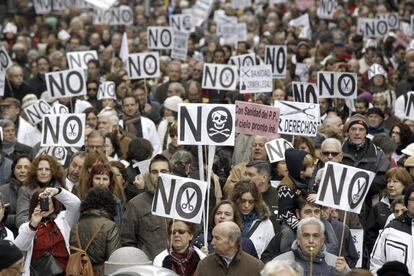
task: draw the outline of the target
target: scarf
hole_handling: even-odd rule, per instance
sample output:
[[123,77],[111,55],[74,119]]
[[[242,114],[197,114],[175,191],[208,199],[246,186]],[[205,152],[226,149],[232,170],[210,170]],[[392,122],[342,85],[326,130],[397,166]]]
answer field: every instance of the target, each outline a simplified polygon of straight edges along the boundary
[[176,273],[181,276],[191,276],[194,274],[200,259],[198,255],[195,251],[192,245],[190,245],[185,252],[181,253],[175,252],[172,248],[168,248],[169,255],[163,260],[162,266],[166,268],[170,269]]
[[254,209],[253,211],[246,215],[243,215],[242,213],[242,224],[243,222],[242,231],[243,231],[242,234],[243,237],[247,237],[249,231],[253,223],[256,219],[259,219],[259,217],[256,211]]

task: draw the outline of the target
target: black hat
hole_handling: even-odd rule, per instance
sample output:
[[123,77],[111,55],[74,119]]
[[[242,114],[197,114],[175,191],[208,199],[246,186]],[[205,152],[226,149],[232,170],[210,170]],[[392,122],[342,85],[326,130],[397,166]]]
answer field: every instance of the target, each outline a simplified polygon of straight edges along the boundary
[[411,274],[409,274],[407,266],[405,264],[398,261],[389,261],[391,262],[387,262],[377,271],[377,275],[380,276],[408,276]]
[[363,36],[357,34],[352,37],[352,42],[357,43],[362,43],[363,41]]
[[9,267],[15,263],[19,260],[23,258],[23,255],[19,248],[10,241],[8,240],[0,240],[0,270],[2,270]]
[[367,114],[367,116],[368,116],[372,114],[374,114],[378,115],[384,119],[385,117],[385,116],[382,110],[376,107],[375,107],[368,109]]

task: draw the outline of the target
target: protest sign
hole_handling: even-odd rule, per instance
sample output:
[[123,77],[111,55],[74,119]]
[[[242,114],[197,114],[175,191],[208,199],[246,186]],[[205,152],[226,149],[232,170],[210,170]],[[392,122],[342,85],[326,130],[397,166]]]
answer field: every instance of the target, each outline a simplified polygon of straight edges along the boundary
[[175,14],[170,16],[169,19],[169,23],[170,27],[174,30],[190,33],[195,31],[195,27],[193,23],[193,17],[191,13],[189,14]]
[[236,119],[235,123],[236,129],[236,133],[239,133],[264,136],[270,138],[274,138],[278,136],[277,134],[279,118],[279,112],[278,108],[273,107],[265,105],[250,103],[242,101],[236,101]]
[[354,212],[359,214],[365,198],[368,192],[376,173],[370,171],[364,170],[354,167],[332,162],[327,162],[324,168],[324,171],[319,186],[316,202],[318,204],[346,211]]
[[41,148],[38,154],[39,155],[44,154],[49,155],[55,157],[58,162],[62,165],[64,166],[66,163],[68,156],[68,151],[65,147],[57,146],[55,147],[45,147]]
[[112,99],[116,100],[116,98],[115,83],[112,81],[106,81],[102,83],[99,86],[97,97],[98,100],[107,99]]
[[301,82],[308,82],[309,78],[309,70],[311,65],[302,63],[296,63],[295,70],[295,76],[298,77]]
[[252,5],[252,0],[232,0],[231,3],[232,8],[235,9],[245,9],[243,8],[251,7]]
[[94,24],[97,25],[104,25],[109,24],[113,26],[118,25],[132,25],[133,23],[133,13],[132,9],[128,6],[122,5],[122,6],[110,8],[111,9],[103,10],[99,9],[95,10],[94,19]]
[[266,64],[270,64],[272,67],[272,74],[273,78],[280,79],[285,78],[286,74],[287,58],[287,49],[286,45],[269,45],[271,46],[266,46],[265,55],[265,62]]
[[59,98],[66,97],[79,96],[86,95],[87,92],[86,87],[86,78],[83,69],[74,69],[61,71],[56,72],[46,73],[45,77],[46,81],[47,90],[50,94],[51,98]]
[[36,15],[37,14],[48,14],[52,12],[52,1],[50,0],[34,0],[34,6]]
[[147,28],[147,30],[148,38],[147,36],[148,49],[170,49],[172,48],[173,38],[172,30],[174,30],[170,27],[156,27],[152,26]]
[[205,20],[206,19],[207,19],[211,11],[214,1],[215,0],[197,0],[193,6],[192,9],[192,15],[194,19],[195,25],[199,28]]
[[232,37],[236,37],[234,38],[235,42],[240,41],[246,41],[247,39],[247,28],[246,23],[223,23],[217,25],[217,35],[224,38]]
[[394,12],[396,13],[392,13],[382,14],[377,16],[378,19],[382,19],[386,21],[389,30],[398,29],[399,29],[400,25],[400,22],[398,13]]
[[281,4],[287,3],[287,0],[269,0],[269,3],[270,5]]
[[5,85],[6,74],[5,72],[1,72],[0,70],[0,96],[3,96],[4,95]]
[[171,53],[171,57],[174,59],[179,59],[185,61],[187,60],[187,47],[188,35],[190,35],[186,32],[174,30],[173,33],[173,47]]
[[12,61],[7,51],[4,46],[0,48],[0,72],[5,72],[8,68],[12,66]]
[[154,215],[186,221],[199,224],[202,218],[206,193],[207,185],[205,182],[189,178],[185,178],[167,174],[161,174],[159,175],[158,182],[154,196],[152,206],[152,214]]
[[349,229],[351,233],[352,239],[354,243],[358,256],[358,260],[355,266],[356,268],[360,268],[362,267],[363,249],[363,242],[364,230],[362,229]]
[[282,138],[277,138],[266,143],[265,146],[267,154],[269,158],[269,162],[271,163],[278,162],[282,160],[285,160],[285,151],[289,148],[293,148],[293,145],[288,141]]
[[75,147],[81,147],[84,145],[85,137],[85,114],[48,114],[43,116],[42,127],[42,135],[41,146],[44,147],[52,146]]
[[371,80],[374,76],[379,75],[383,75],[386,79],[387,75],[387,74],[383,67],[381,65],[374,63],[368,69],[368,79]]
[[317,12],[318,17],[322,19],[333,19],[334,12],[334,8],[336,4],[336,1],[334,0],[320,0],[319,2],[319,6]]
[[132,160],[133,164],[132,167],[134,168],[138,167],[140,173],[139,176],[143,182],[144,180],[144,175],[149,172],[149,166],[151,162],[152,159],[149,159],[138,162],[135,162],[135,160]]
[[315,3],[315,0],[295,0],[297,8],[301,11],[304,11],[309,9],[310,8],[314,7]]
[[178,144],[183,145],[224,145],[233,146],[234,144],[235,128],[235,105],[213,104],[179,104],[178,115]]
[[295,103],[296,102],[319,103],[318,102],[318,89],[316,84],[310,83],[296,82],[292,82],[292,90]]
[[79,69],[77,68],[87,69],[87,63],[91,60],[98,60],[98,56],[97,51],[93,50],[93,51],[67,52],[67,59],[69,67],[69,69]]
[[237,17],[235,16],[227,16],[224,10],[215,10],[214,15],[214,19],[213,17],[214,23],[215,21],[217,25],[223,24],[234,23],[232,24],[237,24]]
[[411,33],[414,33],[414,15],[411,15],[410,19]]
[[253,93],[272,92],[273,90],[272,72],[271,65],[267,64],[265,65],[248,66],[246,67],[244,66],[240,68],[240,93]]
[[117,0],[83,0],[101,9],[103,9],[105,10],[110,8],[116,1]]
[[402,95],[398,98],[397,99],[395,103],[395,115],[401,119],[403,119],[407,118],[411,120],[414,120],[414,91],[410,91],[405,94]]
[[66,10],[71,9],[72,5],[73,5],[72,0],[52,0],[52,10],[55,11],[62,11]]
[[204,63],[202,82],[202,89],[208,89],[227,90],[232,91],[236,89],[237,81],[238,80],[237,67],[233,65],[217,64],[208,63]]
[[357,27],[357,33],[363,36],[365,36],[371,38],[375,38],[382,37],[388,34],[389,30],[389,28],[387,20],[383,19],[363,18],[358,18]]
[[57,102],[55,102],[52,107],[50,114],[69,114],[69,110],[68,107]]
[[254,53],[250,53],[248,54],[232,56],[230,57],[229,64],[234,65],[236,65],[239,70],[241,66],[250,66],[257,65],[256,62],[256,57]]
[[31,122],[31,123],[35,125],[42,121],[43,116],[50,113],[51,109],[51,107],[45,100],[41,99],[35,102],[24,109],[24,111]]
[[285,134],[299,135],[306,136],[316,136],[319,123],[320,119],[318,118],[320,117],[319,104],[308,103],[304,103],[285,101],[275,101],[275,106],[279,108],[280,110],[279,130],[278,133]]
[[128,75],[131,80],[135,79],[156,78],[160,76],[160,69],[159,52],[148,52],[147,53],[143,53],[129,54],[128,56],[127,63]]
[[317,79],[317,83],[319,94],[318,96],[322,98],[334,98],[355,99],[357,96],[357,77],[356,73],[344,72],[318,72]]

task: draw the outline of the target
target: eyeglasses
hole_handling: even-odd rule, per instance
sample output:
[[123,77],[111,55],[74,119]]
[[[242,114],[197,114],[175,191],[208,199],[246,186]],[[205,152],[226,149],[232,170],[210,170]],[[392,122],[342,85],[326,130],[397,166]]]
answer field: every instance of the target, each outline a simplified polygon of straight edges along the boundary
[[185,234],[185,233],[189,231],[182,229],[175,229],[170,233],[173,235],[177,234],[177,233],[181,235]]
[[326,156],[332,155],[334,157],[338,156],[340,153],[341,152],[333,152],[329,151],[325,151],[321,153]]

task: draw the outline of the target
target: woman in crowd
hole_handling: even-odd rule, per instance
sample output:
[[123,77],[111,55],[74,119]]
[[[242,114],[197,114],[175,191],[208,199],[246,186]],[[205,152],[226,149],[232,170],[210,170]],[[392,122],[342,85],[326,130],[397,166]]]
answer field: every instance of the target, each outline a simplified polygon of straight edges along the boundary
[[7,240],[14,241],[14,235],[12,231],[6,227],[5,222],[7,221],[8,213],[8,207],[6,207],[5,202],[1,194],[0,195],[0,240]]
[[379,202],[373,206],[369,213],[367,224],[367,229],[365,232],[365,243],[367,248],[371,252],[380,230],[384,228],[388,217],[391,213],[390,206],[395,198],[402,195],[404,191],[405,187],[411,183],[411,178],[409,174],[405,169],[398,167],[387,170],[386,174],[387,184],[386,190],[383,196]]
[[124,164],[120,161],[110,161],[109,164],[114,175],[114,178],[117,183],[117,185],[121,187],[124,191],[125,194],[125,190],[127,183],[126,184],[127,175],[126,168]]
[[20,187],[23,186],[27,178],[29,170],[31,165],[31,161],[27,155],[19,155],[14,161],[12,165],[11,170],[10,182],[4,185],[0,186],[0,192],[3,196],[4,201],[8,204],[8,213],[7,220],[3,223],[17,236],[16,219],[16,212],[18,195]]
[[[23,275],[64,275],[69,256],[69,241],[71,228],[77,223],[79,216],[80,200],[73,194],[59,187],[38,188],[33,194],[30,200],[29,216],[30,220],[21,225],[19,229],[19,233],[15,241],[16,246],[21,250],[26,253],[25,264],[25,271]],[[64,205],[65,211],[61,212]]]
[[16,210],[16,226],[18,227],[29,219],[29,215],[30,199],[35,191],[35,190],[39,188],[54,187],[60,187],[65,188],[64,173],[64,169],[57,161],[54,157],[47,155],[41,155],[34,159],[31,165],[26,179],[22,186],[19,190],[18,195]]
[[399,158],[404,154],[401,151],[405,148],[411,143],[413,142],[412,137],[412,133],[409,127],[403,123],[399,122],[390,129],[390,133],[389,134],[390,136],[394,141],[397,145],[397,149],[395,151],[392,156],[396,162],[397,160],[398,162]]
[[97,112],[96,112],[95,108],[91,107],[86,109],[85,109],[83,113],[85,114],[86,120],[86,125],[87,125],[93,129],[96,129],[98,122]]
[[112,171],[110,166],[105,164],[98,164],[93,166],[91,170],[88,182],[88,190],[92,188],[96,188],[98,187],[108,189],[114,196],[116,203],[116,212],[115,221],[117,225],[121,225],[123,214],[123,204],[125,201],[125,196],[122,187],[116,182]]
[[248,238],[253,242],[259,258],[275,234],[274,232],[273,225],[269,218],[270,212],[262,198],[262,196],[253,182],[243,180],[236,184],[233,191],[232,201],[236,204],[238,211],[241,215],[242,219],[242,236]]
[[[212,239],[212,229],[219,223],[227,221],[235,222],[241,229],[241,218],[237,208],[235,204],[231,201],[227,200],[223,200],[216,206],[211,214],[210,221],[209,219],[210,224],[207,236],[208,247],[204,247],[204,233],[202,232],[196,237],[193,243],[199,248],[207,255],[211,253],[214,253],[214,249],[211,243]],[[252,241],[248,238],[242,236],[241,245],[242,250],[251,255],[257,258],[257,253]]]
[[170,127],[174,124],[177,124],[178,110],[178,104],[183,103],[183,101],[181,97],[177,96],[173,96],[166,98],[166,99],[164,103],[163,116],[163,118],[158,127],[158,132],[162,146],[162,150],[166,150],[168,146],[171,141],[171,137],[169,135],[168,136]]
[[168,232],[170,239],[170,244],[169,248],[163,251],[155,257],[153,264],[156,266],[168,268],[175,272],[181,276],[193,276],[198,264],[206,255],[199,249],[191,244],[195,230],[195,225],[186,221],[176,220],[171,220],[168,225]]
[[115,134],[115,136],[111,133],[107,133],[105,136],[105,152],[107,157],[111,160],[119,160],[120,152],[120,147],[119,142],[116,136]]
[[388,225],[389,222],[403,214],[403,213],[408,210],[404,204],[404,198],[401,194],[400,196],[397,196],[393,201],[390,206],[391,213],[388,217],[386,222],[385,225]]
[[178,134],[177,125],[178,124],[174,123],[170,126],[168,135],[169,135],[171,142],[168,144],[167,149],[164,150],[162,154],[168,159],[171,159],[171,156],[176,152],[179,150],[183,150],[184,148],[184,146],[182,145],[178,145]]
[[[95,275],[104,275],[103,267],[104,263],[115,250],[121,247],[120,238],[117,225],[115,224],[114,219],[116,215],[116,202],[111,192],[107,189],[98,187],[90,190],[85,199],[81,204],[80,219],[78,224],[75,229],[71,232],[71,245],[78,248],[86,251],[92,263]],[[89,242],[90,246],[86,248]]]

